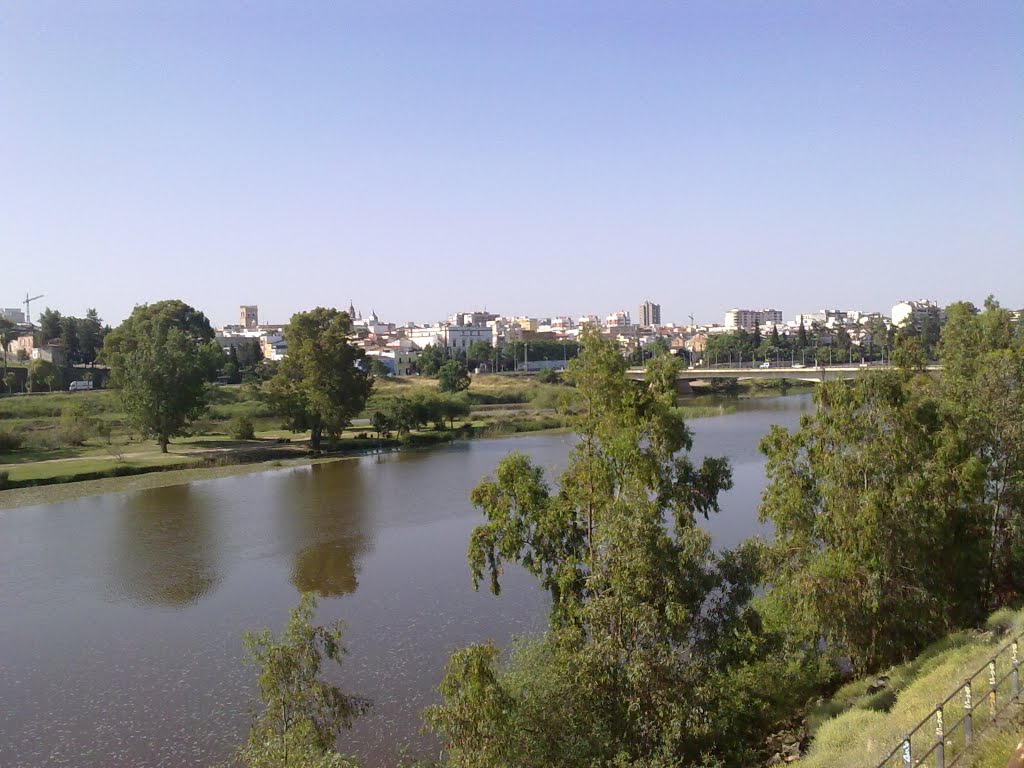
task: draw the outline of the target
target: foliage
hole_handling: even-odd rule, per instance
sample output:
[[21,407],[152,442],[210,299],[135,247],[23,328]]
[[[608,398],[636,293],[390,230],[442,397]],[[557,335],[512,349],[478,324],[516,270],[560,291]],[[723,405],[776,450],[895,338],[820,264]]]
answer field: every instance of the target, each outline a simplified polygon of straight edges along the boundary
[[265,387],[268,400],[285,420],[288,427],[296,432],[311,430],[310,446],[315,451],[320,450],[323,433],[336,437],[363,408],[372,388],[372,378],[357,364],[364,358],[364,351],[350,344],[352,326],[348,313],[319,307],[311,311],[294,314],[285,330],[285,336],[288,341],[288,355],[280,364],[277,372]]
[[558,372],[552,369],[542,369],[537,376],[537,380],[539,383],[550,384],[555,384],[560,383],[561,378]]
[[384,378],[391,375],[391,369],[377,357],[370,358],[369,367],[369,372],[372,376]]
[[207,385],[221,365],[222,351],[213,341],[214,332],[204,314],[178,300],[164,300],[151,305],[137,305],[129,318],[105,338],[102,356],[112,370],[112,378],[118,389],[129,422],[142,436],[156,438],[162,452],[166,453],[169,439],[186,433],[188,424],[204,412],[207,396]]
[[495,350],[491,343],[486,341],[478,340],[471,343],[467,351],[467,364],[471,369],[475,369],[478,365],[493,365],[495,356]]
[[[16,325],[5,317],[0,316],[0,352],[3,356],[3,377],[6,384],[7,378],[8,349],[11,343],[20,336],[20,332]],[[10,386],[8,383],[8,388],[10,392]]]
[[255,428],[252,418],[246,415],[240,415],[231,420],[229,427],[229,432],[232,437],[237,440],[251,440],[255,438]]
[[60,422],[60,433],[63,441],[66,445],[79,446],[85,443],[85,441],[97,433],[97,422],[82,405],[73,404],[64,407]]
[[988,544],[985,562],[978,565],[985,575],[984,605],[989,609],[1024,597],[1024,422],[1024,350],[1017,342],[1009,313],[990,297],[982,313],[964,302],[947,308],[947,319],[939,349],[944,368],[940,380],[949,441],[959,446],[962,465],[978,468],[984,473],[978,501],[987,531],[984,539]]
[[343,729],[350,728],[353,721],[369,708],[368,700],[344,693],[339,687],[319,679],[324,660],[339,663],[347,651],[341,642],[343,625],[338,621],[323,627],[311,625],[317,601],[311,593],[303,593],[298,606],[292,611],[287,627],[279,637],[272,636],[269,630],[245,634],[244,641],[248,662],[260,668],[257,687],[263,710],[254,718],[247,741],[237,752],[238,761],[249,768],[295,767],[340,768],[355,764],[334,751],[335,740]]
[[422,375],[432,377],[436,376],[441,367],[445,362],[446,358],[444,350],[440,347],[436,345],[425,345],[420,352],[416,361],[417,368]]
[[62,370],[51,362],[41,359],[36,359],[30,364],[28,374],[28,383],[30,391],[39,392],[45,389],[51,391],[62,389],[63,375]]
[[460,392],[469,388],[471,380],[465,365],[461,362],[456,360],[449,360],[441,366],[438,372],[438,387],[440,391],[453,393]]
[[762,441],[769,481],[760,509],[762,520],[771,520],[775,530],[768,571],[772,574],[771,600],[780,602],[795,637],[809,643],[822,636],[834,653],[847,654],[858,671],[905,658],[927,640],[979,617],[980,567],[985,549],[984,523],[973,500],[980,482],[977,467],[961,465],[948,439],[932,387],[923,382],[906,381],[898,372],[875,372],[853,381],[821,384],[815,392],[816,414],[804,417],[795,433],[775,425]]
[[697,466],[687,455],[693,439],[674,406],[677,359],[657,356],[649,365],[645,384],[633,385],[626,376],[626,362],[615,345],[589,330],[568,373],[586,409],[576,426],[579,438],[555,492],[547,484],[543,471],[522,454],[511,454],[471,493],[472,502],[483,510],[487,521],[472,532],[468,555],[475,585],[486,577],[497,595],[505,562],[517,562],[536,578],[552,599],[548,634],[515,656],[507,671],[497,667],[497,649],[489,645],[471,647],[452,656],[441,690],[445,701],[427,712],[428,724],[443,737],[451,766],[673,765],[703,759],[706,717],[690,697],[712,669],[727,664],[734,646],[727,638],[744,635],[757,558],[754,548],[715,556],[708,535],[696,522],[718,510],[718,494],[732,484],[727,461],[710,457]]
[[12,453],[20,449],[24,443],[23,437],[18,433],[2,429],[0,429],[0,454]]

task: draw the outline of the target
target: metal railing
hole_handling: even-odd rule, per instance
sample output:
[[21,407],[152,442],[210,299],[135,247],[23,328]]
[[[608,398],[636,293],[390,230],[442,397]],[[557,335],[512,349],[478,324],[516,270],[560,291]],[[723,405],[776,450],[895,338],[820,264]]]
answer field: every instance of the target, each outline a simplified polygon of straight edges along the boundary
[[[875,768],[910,768],[914,766],[932,766],[942,768],[956,765],[977,736],[994,723],[1000,714],[1020,698],[1018,646],[1022,633],[999,649],[989,660],[932,710],[919,724],[905,735],[901,741]],[[957,719],[950,722],[951,716],[961,713]]]

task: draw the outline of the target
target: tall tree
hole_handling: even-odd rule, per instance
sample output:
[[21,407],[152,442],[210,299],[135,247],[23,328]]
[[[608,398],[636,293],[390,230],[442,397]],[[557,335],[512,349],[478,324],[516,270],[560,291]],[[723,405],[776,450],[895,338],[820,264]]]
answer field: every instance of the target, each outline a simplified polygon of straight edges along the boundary
[[81,362],[88,364],[94,363],[102,348],[104,333],[104,327],[96,309],[88,308],[85,318],[78,321],[77,328],[77,341]]
[[136,306],[129,318],[105,337],[102,357],[111,370],[112,379],[120,394],[129,421],[143,436],[156,438],[162,452],[166,452],[170,438],[183,434],[190,422],[202,414],[206,406],[207,386],[221,366],[222,350],[213,342],[214,332],[205,315],[179,300],[166,300],[149,305]]
[[39,326],[35,335],[35,340],[38,346],[44,345],[53,340],[60,337],[62,329],[61,323],[62,317],[61,312],[47,308],[39,315]]
[[1020,599],[1024,594],[1024,350],[1017,346],[1011,314],[989,296],[982,313],[969,303],[954,304],[947,308],[947,319],[939,346],[943,368],[940,380],[947,423],[947,440],[950,445],[961,447],[961,466],[985,473],[979,501],[987,522],[988,557],[982,568],[986,577],[984,604],[991,608]]
[[800,349],[806,349],[808,345],[808,340],[807,331],[805,326],[802,320],[801,321],[798,332],[798,342]]
[[266,387],[269,400],[286,421],[289,428],[297,432],[309,430],[311,434],[311,447],[315,452],[321,449],[323,435],[337,436],[363,408],[372,388],[372,380],[367,371],[360,367],[365,352],[351,344],[352,324],[348,314],[335,309],[319,308],[293,315],[284,332],[289,352]]
[[732,484],[727,461],[711,458],[697,466],[687,455],[693,439],[674,408],[677,359],[666,355],[651,360],[644,385],[631,384],[618,346],[586,330],[580,354],[567,373],[587,410],[577,425],[578,439],[556,493],[547,485],[543,470],[521,454],[511,454],[472,493],[472,502],[483,510],[487,520],[471,534],[469,557],[475,583],[485,578],[498,594],[504,562],[519,562],[551,596],[550,630],[546,638],[517,660],[508,675],[498,670],[494,646],[475,646],[452,656],[442,688],[445,702],[428,712],[428,721],[444,738],[452,766],[507,765],[511,766],[632,765],[659,758],[665,766],[696,757],[688,730],[697,723],[690,695],[700,674],[694,661],[715,633],[713,627],[737,594],[724,584],[707,534],[696,521],[718,510],[718,494]]
[[829,648],[849,657],[859,671],[905,658],[950,627],[971,623],[985,613],[980,602],[983,554],[986,550],[984,525],[974,501],[980,480],[977,471],[961,467],[957,456],[952,455],[933,386],[927,377],[911,378],[895,370],[860,376],[854,383],[834,382],[819,385],[815,393],[816,413],[802,418],[799,430],[792,432],[776,425],[762,441],[769,481],[760,509],[762,519],[772,522],[775,532],[767,563],[772,584],[768,599],[778,605],[796,642],[815,644],[823,636]]

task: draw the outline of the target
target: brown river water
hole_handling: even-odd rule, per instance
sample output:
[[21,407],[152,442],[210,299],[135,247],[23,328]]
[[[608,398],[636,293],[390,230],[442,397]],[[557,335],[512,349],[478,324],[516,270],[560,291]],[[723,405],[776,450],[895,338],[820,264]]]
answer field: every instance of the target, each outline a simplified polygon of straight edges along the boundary
[[[430,754],[433,742],[420,734],[419,711],[436,700],[435,690],[451,650],[489,638],[505,645],[512,637],[544,629],[546,599],[524,572],[509,568],[499,598],[472,589],[465,558],[468,535],[481,516],[468,502],[469,490],[510,451],[522,451],[553,471],[564,466],[572,435],[548,434],[464,442],[422,451],[386,454],[0,512],[0,766],[6,768],[152,766],[209,766],[229,758],[246,734],[255,670],[242,664],[241,636],[246,629],[282,628],[302,589],[320,593],[319,620],[344,619],[349,656],[330,678],[374,701],[373,709],[338,744],[369,767],[393,765],[403,745],[420,756]],[[723,513],[707,523],[719,548],[764,531],[755,509],[765,481],[756,443],[774,422],[792,428],[812,406],[808,394],[737,401],[735,413],[692,420],[696,455],[728,456],[733,464],[735,487],[723,497]]]

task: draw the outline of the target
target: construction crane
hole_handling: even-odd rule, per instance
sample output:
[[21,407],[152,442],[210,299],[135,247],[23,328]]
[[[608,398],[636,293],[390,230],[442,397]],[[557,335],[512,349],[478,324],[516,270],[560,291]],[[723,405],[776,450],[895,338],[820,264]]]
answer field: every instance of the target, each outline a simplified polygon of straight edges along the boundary
[[694,316],[693,314],[689,314],[689,318],[691,322],[690,325],[693,326],[694,326]]
[[24,301],[25,309],[25,317],[30,327],[34,327],[32,321],[30,310],[31,301],[32,302],[44,297],[44,295],[40,295],[30,298],[26,291],[26,297]]

